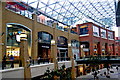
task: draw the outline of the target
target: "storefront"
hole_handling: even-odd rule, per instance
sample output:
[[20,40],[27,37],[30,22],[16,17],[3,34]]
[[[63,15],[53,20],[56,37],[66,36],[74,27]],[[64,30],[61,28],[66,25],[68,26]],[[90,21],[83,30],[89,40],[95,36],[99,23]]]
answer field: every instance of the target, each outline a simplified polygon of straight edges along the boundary
[[7,37],[6,41],[7,39],[7,44],[6,49],[7,47],[6,51],[6,55],[9,56],[13,55],[15,58],[15,59],[19,59],[20,53],[20,41],[21,43],[20,39],[23,32],[25,35],[26,35],[28,43],[28,51],[30,56],[31,54],[31,31],[26,27],[22,25],[18,24],[9,23],[9,25],[8,23],[6,29],[7,27],[7,34],[6,32],[7,36],[6,39]]
[[73,40],[71,41],[72,45],[72,52],[74,56],[75,59],[79,59],[80,58],[79,47],[79,41],[75,40]]
[[61,36],[57,38],[57,56],[59,61],[62,61],[67,59],[68,55],[68,46],[67,39],[65,37]]
[[85,57],[89,56],[90,52],[89,54],[89,42],[80,42],[81,52],[81,57]]
[[38,32],[38,56],[39,56],[44,59],[50,58],[50,54],[51,50],[50,51],[51,45],[51,43],[52,35],[46,32]]

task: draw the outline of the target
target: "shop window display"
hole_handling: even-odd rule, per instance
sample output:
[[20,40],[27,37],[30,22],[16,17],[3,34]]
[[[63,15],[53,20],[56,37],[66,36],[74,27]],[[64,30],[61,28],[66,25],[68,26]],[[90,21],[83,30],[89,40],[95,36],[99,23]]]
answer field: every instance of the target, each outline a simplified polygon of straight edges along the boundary
[[68,47],[67,38],[63,37],[64,36],[59,36],[57,39],[57,49],[58,47],[57,51],[58,61],[63,61],[67,60],[68,56]]
[[51,46],[51,41],[53,37],[52,36],[52,35],[46,32],[38,32],[38,55],[42,60],[49,61],[50,57],[51,49],[50,50]]
[[38,32],[38,38],[40,43],[46,43],[50,44],[51,43],[52,35],[46,32]]
[[75,59],[79,59],[80,58],[79,49],[79,41],[75,40],[73,40],[71,41],[72,45],[72,52],[74,56]]
[[20,36],[23,31],[27,36],[28,45],[29,53],[30,54],[31,49],[30,51],[31,42],[31,38],[30,31],[26,28],[23,26],[15,24],[7,24],[7,52],[6,50],[7,54],[6,52],[7,55],[12,55],[17,58],[19,58],[20,52]]

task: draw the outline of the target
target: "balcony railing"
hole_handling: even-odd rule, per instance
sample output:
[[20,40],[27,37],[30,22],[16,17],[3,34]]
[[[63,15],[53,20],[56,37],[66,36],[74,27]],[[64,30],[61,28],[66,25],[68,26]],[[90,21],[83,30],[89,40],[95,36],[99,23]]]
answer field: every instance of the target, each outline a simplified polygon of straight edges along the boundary
[[118,60],[116,59],[120,60],[120,56],[110,56],[106,55],[102,56],[101,55],[97,56],[96,55],[94,56],[90,56],[82,57],[79,59],[84,60],[106,60],[111,59],[112,60],[113,59]]
[[78,33],[72,30],[70,32],[74,34],[76,34]]
[[21,10],[17,8],[12,5],[7,4],[5,8],[13,12],[21,15],[26,17],[30,19],[32,19],[32,13],[27,10]]
[[63,61],[70,61],[70,58],[68,57],[59,57],[57,58],[58,62]]
[[[22,63],[21,60],[12,60],[6,59],[8,60],[3,60],[2,63],[2,67],[0,67],[0,69],[6,69],[15,68],[22,67]],[[32,65],[33,67],[35,65],[46,64],[54,62],[52,60],[52,58],[41,58],[39,59],[32,59],[28,60],[30,61],[30,64],[28,64],[28,67]]]

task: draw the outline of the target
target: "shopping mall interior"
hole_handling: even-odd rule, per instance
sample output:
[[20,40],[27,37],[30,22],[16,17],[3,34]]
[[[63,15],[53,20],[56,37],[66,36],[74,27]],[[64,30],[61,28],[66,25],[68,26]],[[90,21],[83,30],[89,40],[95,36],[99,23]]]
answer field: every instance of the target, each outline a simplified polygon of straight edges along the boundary
[[120,79],[120,39],[120,1],[118,0],[60,0],[0,0],[0,79],[7,80],[13,79],[18,80],[18,79],[31,80],[71,80],[81,79],[90,80],[101,80],[109,78],[114,79]]

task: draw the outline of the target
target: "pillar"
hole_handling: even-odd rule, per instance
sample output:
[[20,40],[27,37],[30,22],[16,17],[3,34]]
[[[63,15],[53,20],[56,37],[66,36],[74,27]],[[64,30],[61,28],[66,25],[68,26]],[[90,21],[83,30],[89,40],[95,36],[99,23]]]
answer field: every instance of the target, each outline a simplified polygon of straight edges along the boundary
[[[1,36],[2,32],[2,2],[0,2],[0,67],[2,67],[2,57],[3,59],[2,55],[3,57],[2,53],[3,55],[2,50],[3,48],[1,47],[3,46],[2,43],[2,34]],[[0,80],[2,80],[2,72],[0,72]]]
[[[71,63],[71,67],[72,67],[71,72],[72,74],[71,73],[72,80],[75,80],[76,76],[75,64],[74,60],[74,56],[72,52],[72,46],[68,46],[68,56],[70,57]],[[71,44],[70,32],[70,28],[68,28],[68,44]]]
[[[73,55],[72,50],[71,46],[72,48],[72,46],[73,45],[69,46],[68,47],[68,57],[72,58]],[[69,31],[71,31],[69,27],[68,29],[68,44],[71,44],[70,34],[71,32]]]
[[94,53],[93,41],[89,42],[89,43],[90,55],[93,55]]
[[56,45],[57,41],[56,31],[56,27],[57,23],[54,23],[53,26],[53,40],[55,40],[55,44],[51,44],[51,54],[50,55],[52,60],[54,64],[54,69],[58,69],[58,65],[57,54],[57,43]]
[[0,68],[2,65],[2,35],[1,37],[2,31],[2,2],[0,2]]
[[116,55],[115,48],[115,44],[112,44],[113,52],[112,56],[113,54],[115,56]]
[[24,80],[31,80],[31,70],[29,64],[30,66],[30,61],[27,60],[29,60],[28,47],[27,49],[28,44],[27,39],[25,40],[21,40],[20,47],[20,58],[22,62],[22,66],[24,67]]
[[34,14],[32,14],[33,18],[32,33],[32,43],[31,56],[33,59],[36,59],[38,55],[38,33],[36,31],[36,26],[35,26],[37,22],[37,16]]
[[83,64],[83,75],[86,75],[85,69],[86,70],[85,64]]
[[105,54],[109,52],[108,48],[109,50],[108,46],[109,47],[107,42],[106,44],[105,42]]
[[[6,33],[5,35],[6,31],[6,26],[5,17],[7,16],[2,15],[6,13],[5,10],[6,12],[5,8],[6,4],[5,2],[0,2],[0,63],[1,63],[3,57],[6,53]],[[0,65],[0,66],[1,66],[2,65]]]
[[93,45],[94,47],[93,36],[93,25],[91,24],[90,23],[88,28],[89,32],[88,30],[89,38],[89,47],[90,55],[93,55],[94,53],[94,49]]
[[98,50],[98,55],[101,55],[102,53],[102,46],[101,42],[98,42],[97,46]]

